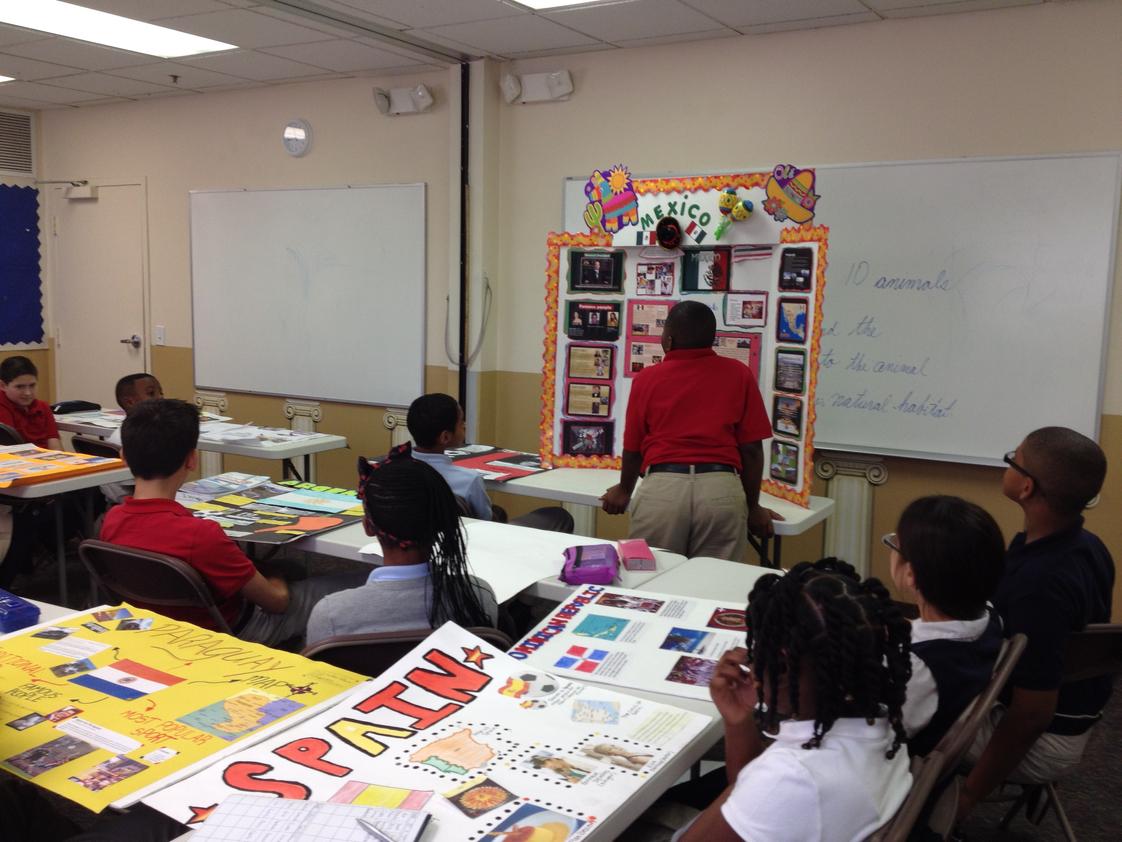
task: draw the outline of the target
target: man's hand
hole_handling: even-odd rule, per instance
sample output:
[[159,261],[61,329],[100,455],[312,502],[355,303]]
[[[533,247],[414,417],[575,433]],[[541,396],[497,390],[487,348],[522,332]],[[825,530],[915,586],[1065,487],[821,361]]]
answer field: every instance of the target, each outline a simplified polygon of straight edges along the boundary
[[757,685],[746,664],[747,650],[741,647],[727,651],[721,658],[710,680],[709,689],[712,700],[726,723],[730,725],[740,725],[750,718],[757,701]]
[[761,539],[770,538],[774,533],[773,520],[784,521],[783,517],[777,513],[765,507],[758,506],[749,509],[748,520],[748,528],[751,533]]
[[625,490],[621,484],[616,484],[608,489],[600,498],[603,509],[606,513],[614,515],[623,514],[627,510],[631,497],[631,493]]

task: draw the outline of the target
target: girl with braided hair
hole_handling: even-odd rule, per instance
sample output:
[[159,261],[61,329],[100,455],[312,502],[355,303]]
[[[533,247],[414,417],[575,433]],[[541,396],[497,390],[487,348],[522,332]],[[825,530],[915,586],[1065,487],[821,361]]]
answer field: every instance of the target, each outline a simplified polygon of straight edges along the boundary
[[412,458],[409,443],[393,449],[379,464],[359,458],[359,493],[364,505],[366,534],[377,537],[382,547],[383,565],[374,569],[364,586],[330,595],[317,604],[308,622],[308,644],[336,635],[435,628],[449,619],[464,627],[496,625],[498,610],[495,594],[488,584],[469,573],[457,502],[446,482],[433,468]]
[[[784,576],[772,574],[759,578],[750,595],[747,649],[735,649],[723,655],[710,683],[710,693],[724,721],[728,785],[722,794],[674,838],[683,842],[729,842],[744,839],[778,842],[846,842],[863,839],[894,815],[911,786],[901,710],[910,673],[908,624],[878,579],[861,580],[850,565],[832,558],[797,565]],[[775,738],[766,751],[760,730]]]

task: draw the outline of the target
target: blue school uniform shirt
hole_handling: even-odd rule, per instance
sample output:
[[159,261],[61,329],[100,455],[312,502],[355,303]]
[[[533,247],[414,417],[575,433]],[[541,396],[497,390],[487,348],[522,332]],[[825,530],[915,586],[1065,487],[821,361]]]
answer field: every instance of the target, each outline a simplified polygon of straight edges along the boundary
[[469,516],[484,520],[492,520],[492,507],[484,485],[483,477],[476,471],[454,465],[450,457],[444,454],[426,453],[414,449],[411,454],[414,459],[427,463],[437,471],[445,480],[455,496],[464,500],[468,506]]

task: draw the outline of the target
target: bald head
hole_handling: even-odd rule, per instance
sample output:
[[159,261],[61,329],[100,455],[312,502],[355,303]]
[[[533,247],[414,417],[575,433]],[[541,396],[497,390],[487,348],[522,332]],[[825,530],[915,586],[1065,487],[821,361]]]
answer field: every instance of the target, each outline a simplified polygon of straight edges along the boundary
[[713,347],[716,330],[716,319],[712,310],[701,302],[687,300],[679,303],[670,310],[662,334],[673,343],[667,347],[677,350]]

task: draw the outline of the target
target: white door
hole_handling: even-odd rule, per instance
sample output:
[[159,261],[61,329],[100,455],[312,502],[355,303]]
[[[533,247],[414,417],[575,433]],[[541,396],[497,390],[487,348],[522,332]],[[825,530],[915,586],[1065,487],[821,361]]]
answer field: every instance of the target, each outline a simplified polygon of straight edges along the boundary
[[114,387],[120,376],[149,369],[147,318],[147,244],[146,185],[141,181],[130,183],[96,183],[96,197],[76,198],[67,186],[53,186],[50,193],[48,234],[52,245],[50,264],[50,305],[55,343],[56,400],[82,399],[115,408]]

